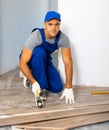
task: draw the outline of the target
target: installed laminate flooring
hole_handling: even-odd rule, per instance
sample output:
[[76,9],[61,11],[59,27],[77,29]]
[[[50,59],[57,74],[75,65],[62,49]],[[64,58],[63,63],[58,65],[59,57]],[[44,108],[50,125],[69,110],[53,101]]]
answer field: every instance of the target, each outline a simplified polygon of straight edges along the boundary
[[[48,93],[48,99],[45,103],[45,107],[41,109],[37,109],[35,104],[33,92],[32,94],[31,89],[27,89],[23,87],[22,80],[19,76],[19,70],[18,68],[16,69],[11,71],[1,76],[0,77],[0,126],[12,125],[16,124],[18,125],[17,129],[31,129],[29,130],[35,129],[39,129],[39,128],[44,130],[49,129],[47,130],[57,129],[61,130],[62,129],[67,129],[94,123],[108,121],[109,119],[109,94],[91,94],[92,91],[105,91],[105,92],[109,91],[109,87],[102,87],[88,86],[90,87],[82,86],[74,86],[74,91],[76,102],[75,104],[70,105],[66,105],[64,100],[60,100],[61,93],[56,94],[52,93]],[[67,124],[63,123],[67,121]],[[26,123],[27,124],[22,124],[22,123]]]

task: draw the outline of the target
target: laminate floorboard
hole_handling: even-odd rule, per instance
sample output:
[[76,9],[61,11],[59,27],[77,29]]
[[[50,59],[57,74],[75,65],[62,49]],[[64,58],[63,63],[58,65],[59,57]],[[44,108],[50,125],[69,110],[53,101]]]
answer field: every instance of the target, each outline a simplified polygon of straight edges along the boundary
[[96,114],[92,114],[77,116],[65,118],[60,119],[56,120],[52,120],[41,122],[32,123],[24,124],[18,126],[16,127],[20,130],[24,129],[25,130],[69,130],[73,128],[75,128],[79,126],[84,126],[86,125],[105,121],[106,119],[109,120],[109,112],[108,114],[106,113],[98,113]]
[[[43,109],[37,109],[35,104],[34,97],[33,93],[32,93],[31,89],[27,89],[23,87],[22,81],[23,79],[19,77],[19,70],[18,68],[16,69],[11,71],[1,76],[0,77],[0,126],[12,125],[17,124],[21,125],[23,123],[29,123],[34,122],[36,123],[40,121],[40,122],[44,122],[48,120],[58,120],[58,118],[61,122],[60,118],[62,118],[66,120],[66,118],[71,118],[72,120],[75,116],[77,117],[86,115],[95,114],[105,113],[109,114],[109,94],[93,94],[92,96],[91,92],[96,91],[109,91],[109,87],[83,86],[74,86],[74,91],[76,103],[71,105],[66,105],[64,100],[60,100],[61,93],[56,94],[52,93],[48,93],[48,98]],[[108,119],[104,115],[104,120],[101,121],[107,121]]]

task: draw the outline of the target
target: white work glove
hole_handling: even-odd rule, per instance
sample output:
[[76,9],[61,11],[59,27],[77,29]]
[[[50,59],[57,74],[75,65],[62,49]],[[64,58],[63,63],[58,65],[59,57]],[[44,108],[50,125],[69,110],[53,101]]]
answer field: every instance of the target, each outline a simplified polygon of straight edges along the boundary
[[39,96],[40,92],[41,92],[41,90],[40,86],[38,82],[36,82],[32,84],[32,92],[33,92],[35,96]]
[[65,96],[66,104],[70,104],[75,103],[73,89],[71,88],[65,88],[60,99],[63,99]]

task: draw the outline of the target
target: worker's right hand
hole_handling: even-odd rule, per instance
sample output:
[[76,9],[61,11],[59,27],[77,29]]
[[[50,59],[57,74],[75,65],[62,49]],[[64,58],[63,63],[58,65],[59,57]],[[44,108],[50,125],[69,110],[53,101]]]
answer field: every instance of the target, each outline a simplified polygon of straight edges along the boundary
[[32,92],[33,92],[35,96],[39,96],[40,92],[41,92],[41,90],[40,86],[38,82],[36,82],[32,84]]

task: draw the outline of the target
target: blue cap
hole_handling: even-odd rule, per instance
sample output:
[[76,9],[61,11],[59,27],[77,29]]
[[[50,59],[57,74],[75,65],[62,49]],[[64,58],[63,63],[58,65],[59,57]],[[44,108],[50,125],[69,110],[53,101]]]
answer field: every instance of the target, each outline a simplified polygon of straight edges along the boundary
[[59,19],[57,20],[61,21],[61,17],[59,13],[54,11],[51,11],[47,12],[47,13],[45,17],[45,21],[44,19],[45,22],[50,20],[53,19]]

